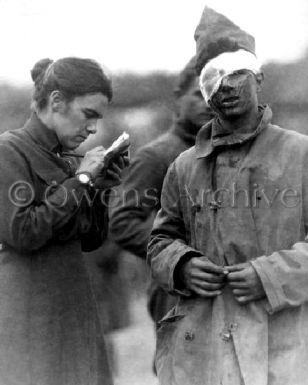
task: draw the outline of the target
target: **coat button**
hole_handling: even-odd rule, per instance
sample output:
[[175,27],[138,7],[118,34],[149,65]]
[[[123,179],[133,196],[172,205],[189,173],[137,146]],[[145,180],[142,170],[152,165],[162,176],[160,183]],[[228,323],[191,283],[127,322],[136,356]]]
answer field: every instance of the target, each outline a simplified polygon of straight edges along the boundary
[[214,201],[209,202],[208,205],[210,209],[215,211],[221,208],[222,206],[222,201],[218,200],[216,201],[212,200]]
[[227,332],[221,332],[220,335],[221,339],[226,342],[230,341],[231,337],[231,333],[229,331]]
[[187,331],[185,334],[185,339],[186,341],[190,341],[194,340],[195,335],[193,334],[195,333]]
[[228,329],[232,332],[235,332],[238,328],[238,324],[236,323],[231,323],[230,325],[230,329]]

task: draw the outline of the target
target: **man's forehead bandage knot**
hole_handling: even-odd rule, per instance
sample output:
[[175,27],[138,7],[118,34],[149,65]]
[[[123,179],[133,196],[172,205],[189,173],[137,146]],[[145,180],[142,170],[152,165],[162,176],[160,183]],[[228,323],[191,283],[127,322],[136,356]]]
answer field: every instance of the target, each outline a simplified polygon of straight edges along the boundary
[[200,75],[199,82],[201,92],[206,102],[210,100],[218,90],[222,81],[226,76],[230,75],[239,70],[248,70],[256,74],[260,73],[260,65],[258,60],[254,54],[242,49],[234,52],[225,52],[210,60],[203,68]]

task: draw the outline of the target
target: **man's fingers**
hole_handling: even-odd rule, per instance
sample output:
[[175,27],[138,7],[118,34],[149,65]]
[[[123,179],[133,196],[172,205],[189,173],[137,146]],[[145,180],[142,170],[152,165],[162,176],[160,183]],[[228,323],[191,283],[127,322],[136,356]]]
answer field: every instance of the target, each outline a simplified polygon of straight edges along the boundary
[[223,267],[216,265],[208,260],[209,259],[198,258],[194,258],[193,265],[207,272],[218,274],[223,274],[224,270]]
[[210,291],[204,290],[196,286],[192,286],[191,289],[197,294],[202,297],[211,298],[215,297],[221,294],[221,292],[220,290],[214,291]]
[[249,264],[247,263],[240,263],[242,264],[238,264],[230,266],[225,266],[224,269],[225,270],[229,272],[229,273],[234,272],[241,271],[246,268]]
[[232,290],[232,291],[234,295],[234,296],[239,297],[250,295],[251,293],[249,289],[236,289]]
[[219,290],[221,289],[223,285],[220,283],[211,283],[198,280],[192,280],[191,283],[194,287],[198,287],[200,289],[208,291],[214,291]]
[[244,305],[250,302],[255,300],[254,296],[252,295],[242,295],[244,296],[235,297],[236,300],[239,304]]
[[233,289],[244,289],[248,287],[248,285],[246,281],[229,281],[228,279],[228,282],[229,286]]
[[224,276],[224,271],[223,267],[214,265],[215,264],[208,264],[208,265],[203,267],[202,269],[207,272],[218,274],[223,274]]
[[240,282],[241,281],[245,281],[245,274],[243,270],[241,271],[235,272],[231,272],[227,275],[227,279],[229,282],[236,281]]
[[224,281],[225,280],[225,276],[223,275],[213,274],[207,273],[199,269],[193,269],[191,273],[191,277],[194,278],[204,281],[215,283],[220,283]]

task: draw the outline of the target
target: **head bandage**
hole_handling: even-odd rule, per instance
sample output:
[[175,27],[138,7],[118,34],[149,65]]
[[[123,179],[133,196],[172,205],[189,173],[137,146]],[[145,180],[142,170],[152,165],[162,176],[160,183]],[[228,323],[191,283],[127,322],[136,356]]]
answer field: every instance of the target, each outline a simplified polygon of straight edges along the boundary
[[231,74],[236,71],[244,69],[249,70],[256,74],[260,72],[260,66],[258,61],[255,55],[245,50],[239,50],[234,52],[226,52],[219,55],[208,62],[203,68],[200,75],[199,82],[201,92],[206,102],[208,102],[218,90],[223,79],[225,77]]

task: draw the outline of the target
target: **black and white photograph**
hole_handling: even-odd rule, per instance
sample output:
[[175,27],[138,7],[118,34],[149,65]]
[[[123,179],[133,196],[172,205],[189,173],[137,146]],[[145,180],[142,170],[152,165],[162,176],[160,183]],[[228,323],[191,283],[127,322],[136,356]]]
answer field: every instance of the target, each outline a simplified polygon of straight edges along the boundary
[[0,0],[0,385],[308,385],[308,0],[253,0]]

